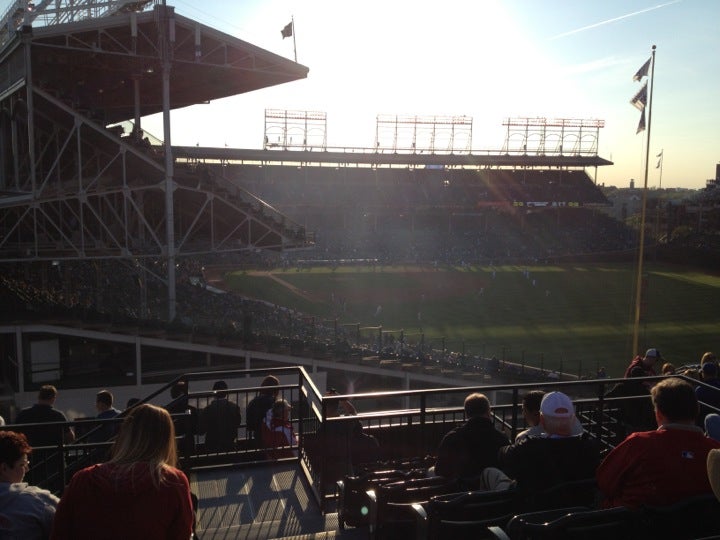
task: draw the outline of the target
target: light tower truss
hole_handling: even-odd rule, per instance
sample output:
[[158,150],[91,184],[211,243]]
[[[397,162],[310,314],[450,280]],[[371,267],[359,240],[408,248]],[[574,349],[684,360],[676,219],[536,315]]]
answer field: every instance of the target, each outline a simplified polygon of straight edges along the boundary
[[318,150],[323,151],[327,149],[327,116],[326,112],[310,111],[295,111],[275,109],[265,109],[264,148],[276,150]]
[[397,153],[409,153],[470,154],[472,146],[472,130],[473,118],[466,116],[427,116],[378,114],[376,120],[376,129],[375,150],[380,151],[389,151]]
[[[24,24],[0,50],[0,262],[56,260],[123,259],[167,267],[168,319],[175,318],[175,262],[177,257],[257,249],[285,250],[310,245],[304,230],[264,202],[201,165],[176,158],[170,139],[170,110],[306,77],[305,67],[174,13],[172,6],[156,5],[153,13],[117,13],[113,16],[36,28]],[[163,133],[156,146],[142,129],[141,118],[157,112],[163,115]]]
[[505,141],[503,147],[503,153],[519,153],[525,155],[598,155],[599,130],[605,125],[604,120],[594,119],[549,119],[542,117],[534,118],[508,118],[503,121],[503,125],[507,128]]

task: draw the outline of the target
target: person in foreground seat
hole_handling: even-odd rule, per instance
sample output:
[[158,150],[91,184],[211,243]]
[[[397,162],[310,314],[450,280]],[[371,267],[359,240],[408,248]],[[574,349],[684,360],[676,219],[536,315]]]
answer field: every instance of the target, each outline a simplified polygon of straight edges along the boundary
[[228,400],[228,385],[223,379],[214,383],[212,389],[215,393],[214,399],[204,408],[199,411],[198,426],[199,434],[205,434],[204,449],[207,453],[221,452],[228,452],[236,450],[236,442],[238,431],[242,421],[240,408],[235,402]]
[[666,506],[696,495],[711,493],[711,487],[708,480],[706,460],[711,449],[720,448],[720,443],[704,435],[701,429],[694,424],[698,411],[698,403],[693,386],[679,378],[668,378],[656,384],[651,391],[652,401],[658,426],[657,430],[633,433],[608,454],[599,467],[596,475],[598,486],[604,497],[603,507],[623,506],[635,509],[644,505],[655,506]]
[[713,492],[717,499],[720,501],[720,450],[714,449],[708,453],[707,460],[707,470],[709,482]]
[[464,402],[465,415],[468,419],[464,424],[448,432],[443,438],[439,446],[436,464],[430,474],[452,478],[469,479],[478,476],[486,467],[497,466],[497,450],[510,442],[507,436],[495,428],[492,421],[491,408],[489,400],[484,394],[474,393],[467,396]]
[[[573,401],[563,392],[550,392],[544,395],[540,404],[540,424],[544,432],[537,436],[528,437],[518,443],[500,448],[498,455],[499,468],[517,482],[517,489],[522,491],[528,500],[541,491],[563,483],[593,478],[600,459],[599,449],[596,443],[589,438],[587,432],[578,434],[577,423]],[[542,501],[534,501],[535,506],[541,506]]]
[[[523,396],[522,401],[522,411],[525,422],[528,427],[524,430],[516,435],[514,443],[517,444],[529,437],[539,437],[545,435],[546,433],[541,422],[541,413],[540,409],[542,400],[546,393],[541,390],[532,390]],[[571,435],[582,435],[584,430],[582,425],[575,415]]]
[[141,540],[183,540],[191,538],[194,516],[188,480],[184,473],[176,468],[177,457],[173,422],[167,410],[148,404],[142,404],[132,409],[121,425],[120,432],[112,448],[112,456],[109,462],[89,467],[77,472],[65,490],[58,506],[51,536],[51,540]]
[[30,466],[29,457],[32,450],[24,434],[10,431],[0,431],[0,539],[46,540],[49,536],[58,499],[48,491],[22,482],[24,476]]

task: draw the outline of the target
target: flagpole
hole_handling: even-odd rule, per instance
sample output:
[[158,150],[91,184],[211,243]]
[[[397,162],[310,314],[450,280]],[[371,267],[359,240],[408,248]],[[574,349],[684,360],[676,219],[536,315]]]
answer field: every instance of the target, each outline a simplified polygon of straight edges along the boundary
[[660,245],[660,203],[662,195],[662,164],[665,152],[664,147],[658,155],[659,160],[657,165],[655,168],[660,168],[660,181],[658,189],[658,195],[655,210],[655,260],[657,260],[658,252]]
[[291,16],[291,24],[293,41],[294,57],[294,61],[297,63],[296,39],[296,34],[294,26],[294,16],[295,15]]
[[633,334],[633,347],[632,356],[638,354],[640,318],[641,311],[643,266],[645,237],[646,206],[647,198],[647,189],[649,169],[649,153],[651,137],[652,105],[652,99],[654,87],[654,74],[656,46],[652,45],[652,52],[651,71],[649,79],[650,90],[648,99],[647,132],[645,159],[644,184],[642,193],[641,212],[640,232],[636,286],[635,308]]
[[662,185],[662,168],[663,154],[664,150],[660,150],[662,151],[658,155],[659,160],[656,168],[660,168],[660,172],[658,194],[656,202],[656,212],[655,235],[655,260],[657,261],[658,254],[660,242],[660,217],[661,209],[662,191],[661,193]]

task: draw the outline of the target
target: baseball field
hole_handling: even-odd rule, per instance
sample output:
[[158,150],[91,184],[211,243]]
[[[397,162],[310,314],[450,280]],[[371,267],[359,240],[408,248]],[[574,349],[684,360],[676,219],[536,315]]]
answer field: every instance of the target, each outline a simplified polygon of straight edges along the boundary
[[[225,286],[242,294],[292,308],[331,324],[336,318],[338,326],[365,339],[377,339],[377,335],[400,337],[401,330],[406,343],[423,341],[425,346],[490,357],[581,375],[595,374],[602,365],[610,376],[621,376],[632,355],[636,273],[632,264],[577,264],[573,265],[435,267],[407,265],[381,266],[295,267],[265,271],[229,271],[223,277]],[[638,349],[657,347],[666,360],[677,365],[698,362],[703,351],[720,349],[720,276],[685,268],[645,264]]]

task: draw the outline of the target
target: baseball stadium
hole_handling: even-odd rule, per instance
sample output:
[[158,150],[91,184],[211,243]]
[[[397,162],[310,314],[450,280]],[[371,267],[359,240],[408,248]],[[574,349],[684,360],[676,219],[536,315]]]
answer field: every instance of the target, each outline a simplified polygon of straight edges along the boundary
[[[656,428],[632,413],[651,405],[650,387],[665,384],[664,362],[684,384],[717,389],[700,368],[701,359],[718,339],[720,197],[712,185],[681,206],[643,198],[643,216],[614,217],[599,171],[614,164],[597,153],[605,121],[591,118],[507,117],[503,123],[504,138],[493,151],[474,148],[471,116],[379,114],[366,146],[329,145],[326,112],[265,108],[262,149],[172,145],[170,111],[302,80],[310,68],[175,12],[165,1],[15,1],[4,15],[0,39],[0,356],[0,430],[34,433],[15,418],[51,385],[66,421],[44,423],[45,430],[72,430],[74,440],[34,446],[27,480],[63,499],[76,472],[106,461],[138,405],[153,404],[171,412],[180,464],[194,498],[192,537],[206,539],[450,538],[598,538],[651,530],[658,538],[698,538],[720,533],[711,523],[690,527],[682,516],[720,510],[710,488],[667,506],[603,509],[594,477],[560,483],[531,494],[493,492],[429,473],[444,435],[468,419],[466,396],[481,393],[492,403],[491,424],[511,441],[528,426],[522,398],[533,389],[569,395],[583,435],[606,457],[634,431]],[[287,403],[286,428],[295,434],[281,445],[259,440],[249,417],[253,398],[266,392],[267,376],[275,377],[277,402]],[[229,399],[241,413],[229,446],[218,449],[194,418],[220,399]],[[644,375],[640,390],[629,390],[627,366],[635,357],[663,359]],[[99,421],[92,397],[105,388],[114,396],[117,417]],[[356,457],[357,430],[375,443],[373,459]],[[143,118],[158,114],[164,118],[163,134],[143,129]],[[705,412],[719,410],[701,400]]]

